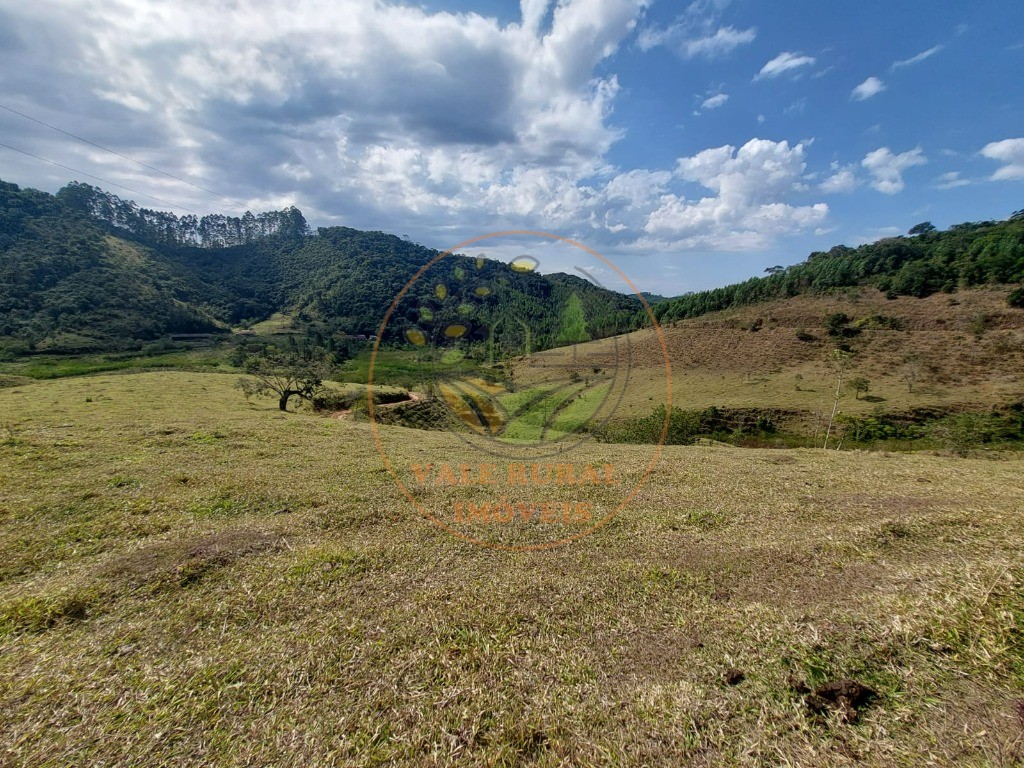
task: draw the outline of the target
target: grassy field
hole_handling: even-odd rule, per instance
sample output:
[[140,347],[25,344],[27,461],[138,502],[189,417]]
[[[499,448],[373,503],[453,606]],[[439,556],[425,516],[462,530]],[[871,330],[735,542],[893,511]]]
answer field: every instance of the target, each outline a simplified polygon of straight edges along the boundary
[[[673,404],[683,409],[726,408],[775,408],[802,411],[812,420],[815,413],[830,411],[838,377],[830,353],[839,343],[848,343],[854,353],[846,368],[846,381],[861,376],[869,381],[868,397],[859,399],[848,388],[843,391],[841,412],[861,415],[923,407],[987,406],[1024,398],[1024,311],[1006,306],[1007,290],[987,289],[934,295],[924,299],[905,297],[890,300],[874,289],[862,288],[837,296],[801,296],[676,322],[661,329],[672,365]],[[665,362],[658,337],[649,329],[623,336],[535,354],[519,367],[523,384],[529,386],[545,380],[551,368],[560,369],[574,365],[582,370],[631,366],[631,379],[618,416],[644,416],[665,397]],[[863,330],[847,339],[828,336],[825,318],[841,311]],[[898,329],[881,327],[868,321],[880,317],[895,323]]]
[[[386,473],[367,424],[279,412],[271,399],[246,403],[232,387],[236,377],[217,373],[153,372],[55,379],[0,391],[0,765],[464,765],[1011,766],[1024,761],[1024,465],[1021,461],[849,452],[743,450],[726,447],[671,447],[633,503],[609,524],[567,548],[528,553],[487,549],[455,538],[419,518]],[[471,448],[450,434],[381,428],[399,457],[472,462]],[[587,444],[579,448],[582,458],[632,465],[647,460],[641,447]]]
[[7,362],[0,362],[0,375],[36,379],[52,379],[106,372],[160,369],[178,370],[231,369],[228,359],[228,349],[222,346],[213,348],[185,350],[154,354],[138,353],[117,353],[78,355],[38,355]]

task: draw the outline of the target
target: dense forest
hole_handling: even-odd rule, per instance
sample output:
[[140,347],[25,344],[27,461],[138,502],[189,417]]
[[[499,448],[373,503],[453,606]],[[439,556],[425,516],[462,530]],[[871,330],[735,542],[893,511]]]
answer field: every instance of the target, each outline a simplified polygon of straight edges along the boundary
[[[320,228],[313,234],[298,209],[240,216],[182,216],[142,208],[87,184],[72,183],[53,195],[0,182],[0,345],[8,355],[36,351],[78,351],[126,348],[170,334],[227,332],[283,312],[294,318],[299,328],[315,329],[318,334],[377,335],[385,310],[411,277],[440,253],[391,235],[342,227]],[[574,275],[542,275],[491,260],[452,256],[442,259],[410,287],[391,319],[384,340],[402,342],[418,335],[439,343],[483,343],[492,337],[508,351],[552,347],[564,336],[564,312],[582,310],[584,326],[573,333],[598,338],[635,329],[641,321],[638,299],[602,289]]]
[[[146,209],[88,184],[71,183],[53,195],[0,182],[0,355],[39,351],[70,352],[132,348],[170,334],[225,333],[285,312],[302,329],[324,335],[376,336],[386,309],[410,278],[440,253],[392,235],[340,227],[311,229],[298,209],[239,216],[182,216]],[[443,258],[410,287],[390,319],[384,341],[475,344],[510,353],[623,333],[648,324],[637,298],[608,291],[576,276],[519,271],[509,264],[461,256]],[[790,267],[770,267],[766,276],[713,290],[667,299],[650,295],[656,316],[662,323],[758,302],[871,284],[890,295],[920,296],[983,284],[1024,283],[1024,211],[1007,220],[959,224],[941,232],[925,221],[906,235],[852,248],[840,245]],[[1010,302],[1024,306],[1024,287],[1010,293]]]
[[[922,297],[941,291],[951,292],[958,288],[990,284],[1016,284],[1024,282],[1024,211],[1018,211],[1009,220],[957,224],[942,232],[927,222],[912,227],[907,237],[888,238],[856,248],[839,245],[826,252],[813,252],[806,261],[789,267],[769,267],[767,276],[712,290],[689,294],[658,304],[653,311],[660,323],[695,317],[711,312],[813,292],[821,292],[861,285],[874,286],[891,296],[902,295]],[[1012,304],[1024,307],[1024,289],[1018,288],[1009,296]]]

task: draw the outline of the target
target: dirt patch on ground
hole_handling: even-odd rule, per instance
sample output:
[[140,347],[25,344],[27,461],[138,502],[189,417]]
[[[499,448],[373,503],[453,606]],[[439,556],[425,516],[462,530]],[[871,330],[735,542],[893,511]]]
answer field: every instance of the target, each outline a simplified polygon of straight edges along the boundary
[[[820,685],[806,695],[805,704],[812,713],[823,715],[831,711],[837,712],[842,722],[853,723],[857,721],[861,711],[867,707],[878,698],[877,692],[870,687],[856,680],[848,678]],[[796,692],[805,693],[807,688],[799,686]]]
[[175,586],[184,587],[197,583],[215,571],[251,554],[279,550],[284,542],[279,536],[262,531],[250,529],[234,529],[222,531],[196,538],[155,544],[118,558],[101,570],[100,576],[107,580],[118,582],[134,589],[146,589],[157,591]]

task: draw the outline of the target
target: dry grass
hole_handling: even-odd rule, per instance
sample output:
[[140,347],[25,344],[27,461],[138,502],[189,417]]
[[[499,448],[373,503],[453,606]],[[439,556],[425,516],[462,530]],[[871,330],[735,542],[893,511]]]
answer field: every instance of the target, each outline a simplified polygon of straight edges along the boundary
[[[0,758],[4,765],[464,765],[1011,766],[1024,761],[1024,577],[1021,462],[857,453],[672,447],[632,506],[608,525],[570,547],[533,553],[495,551],[464,543],[419,520],[387,476],[366,425],[278,411],[270,400],[246,404],[231,387],[235,377],[212,374],[154,373],[41,382],[0,392],[0,421],[14,431],[0,447]],[[473,458],[471,450],[451,435],[384,428],[399,461],[426,455],[456,462]],[[874,689],[876,698],[852,708],[828,701],[826,684],[850,678]],[[579,455],[626,465],[644,463],[642,448],[584,444]]]
[[[861,288],[841,296],[800,296],[669,324],[662,330],[672,364],[673,403],[690,410],[715,406],[735,408],[780,408],[808,412],[830,410],[836,381],[829,354],[839,341],[827,335],[825,319],[841,311],[855,321],[879,315],[897,319],[901,330],[869,328],[848,341],[856,352],[847,375],[868,378],[871,400],[856,399],[851,391],[843,398],[842,411],[866,414],[874,409],[901,410],[924,406],[1001,404],[1024,395],[1024,311],[1006,306],[1006,289],[979,289],[918,299],[906,297],[888,300],[875,289]],[[664,358],[654,331],[644,330],[629,335],[536,354],[520,369],[524,385],[544,379],[547,366],[575,364],[581,369],[623,367],[626,359],[622,349],[627,338],[631,348],[632,377],[619,413],[624,416],[644,415],[665,398]],[[909,388],[906,377],[909,359],[915,359],[916,381]],[[796,332],[808,333],[814,339],[801,342]],[[749,329],[759,320],[763,321],[757,333]]]

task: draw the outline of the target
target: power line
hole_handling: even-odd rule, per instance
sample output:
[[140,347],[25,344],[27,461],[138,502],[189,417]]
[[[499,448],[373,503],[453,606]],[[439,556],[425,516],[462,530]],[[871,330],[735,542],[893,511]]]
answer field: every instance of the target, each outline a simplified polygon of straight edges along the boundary
[[0,147],[5,148],[78,174],[92,178],[112,186],[118,187],[134,194],[144,196],[171,207],[181,209],[197,215],[202,215],[196,211],[187,207],[170,202],[149,194],[111,181],[68,166],[55,161],[0,142]]
[[127,160],[147,169],[158,173],[202,191],[230,202],[244,209],[248,207],[246,204],[201,186],[175,175],[150,165],[124,154],[67,131],[0,103],[0,108],[74,139]]

